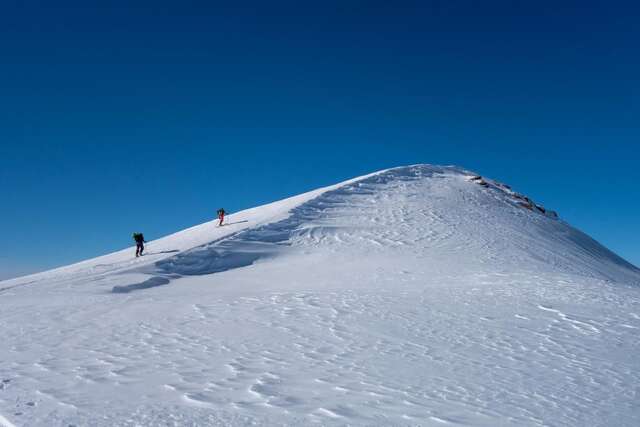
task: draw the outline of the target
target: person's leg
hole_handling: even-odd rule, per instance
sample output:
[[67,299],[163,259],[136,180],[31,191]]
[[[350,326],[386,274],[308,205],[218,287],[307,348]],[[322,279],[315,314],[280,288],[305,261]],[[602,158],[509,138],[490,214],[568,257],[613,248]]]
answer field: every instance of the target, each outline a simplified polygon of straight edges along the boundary
[[142,256],[144,249],[144,245],[142,242],[140,245],[140,256]]

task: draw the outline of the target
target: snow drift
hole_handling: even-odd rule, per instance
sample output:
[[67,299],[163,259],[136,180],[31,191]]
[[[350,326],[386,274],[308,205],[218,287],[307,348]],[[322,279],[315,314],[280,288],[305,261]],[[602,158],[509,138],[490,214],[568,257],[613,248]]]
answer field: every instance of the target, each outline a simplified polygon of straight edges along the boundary
[[80,424],[104,425],[153,424],[166,420],[181,424],[262,424],[494,425],[636,425],[640,420],[634,401],[640,382],[639,363],[631,356],[638,348],[640,271],[547,209],[506,185],[456,167],[417,165],[386,170],[229,216],[227,226],[206,223],[149,243],[146,256],[135,260],[130,249],[36,275],[0,282],[0,361],[0,424],[57,425]]

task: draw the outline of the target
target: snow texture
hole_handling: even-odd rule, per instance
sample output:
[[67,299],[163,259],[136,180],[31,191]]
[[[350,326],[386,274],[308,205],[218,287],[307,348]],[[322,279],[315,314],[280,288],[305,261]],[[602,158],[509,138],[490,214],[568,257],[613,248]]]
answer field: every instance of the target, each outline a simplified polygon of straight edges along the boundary
[[0,282],[0,426],[269,425],[640,426],[639,390],[640,271],[537,203],[500,183],[456,167],[418,165],[387,170],[229,216],[227,225],[218,228],[215,220],[149,243],[146,256],[135,258],[133,248],[36,275]]

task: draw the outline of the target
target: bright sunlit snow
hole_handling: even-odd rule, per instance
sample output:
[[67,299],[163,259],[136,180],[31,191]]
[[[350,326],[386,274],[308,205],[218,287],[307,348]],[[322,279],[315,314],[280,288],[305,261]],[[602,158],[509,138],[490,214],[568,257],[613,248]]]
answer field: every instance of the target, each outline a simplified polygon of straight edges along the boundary
[[0,282],[0,426],[239,425],[640,426],[640,271],[534,202],[499,183],[456,167],[417,166],[388,170],[229,216],[223,228],[212,221],[149,243],[144,257],[136,259],[134,248],[32,276]]

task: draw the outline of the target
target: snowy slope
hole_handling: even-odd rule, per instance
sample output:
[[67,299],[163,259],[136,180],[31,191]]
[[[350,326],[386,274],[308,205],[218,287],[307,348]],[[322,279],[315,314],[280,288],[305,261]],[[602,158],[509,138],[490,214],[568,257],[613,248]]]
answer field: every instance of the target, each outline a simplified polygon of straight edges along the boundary
[[507,186],[456,167],[420,165],[383,171],[230,216],[224,228],[209,222],[150,243],[147,256],[135,260],[132,248],[78,264],[0,283],[0,425],[310,425],[607,425],[640,426],[640,411],[636,406],[639,389],[640,271],[580,232]]

